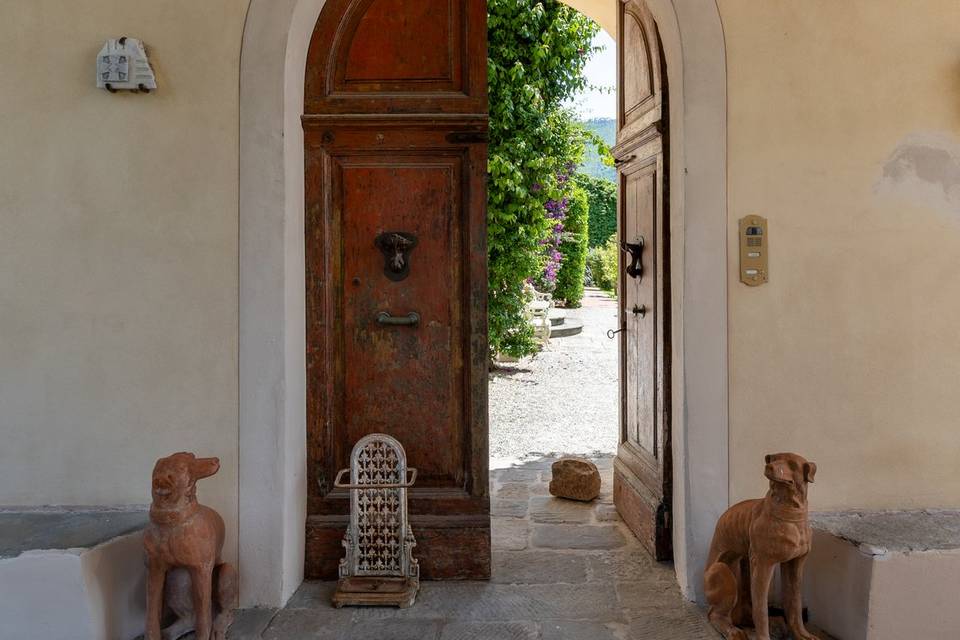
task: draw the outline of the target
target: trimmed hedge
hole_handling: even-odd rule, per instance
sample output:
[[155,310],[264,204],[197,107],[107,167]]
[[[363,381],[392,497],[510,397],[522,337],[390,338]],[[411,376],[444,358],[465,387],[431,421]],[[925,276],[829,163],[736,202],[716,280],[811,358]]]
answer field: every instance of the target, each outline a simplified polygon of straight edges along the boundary
[[588,239],[588,216],[589,208],[587,192],[578,184],[581,176],[577,176],[569,200],[562,241],[559,249],[562,255],[561,267],[557,275],[556,286],[553,295],[555,299],[563,300],[567,307],[579,307],[583,298]]
[[589,278],[593,285],[615,295],[617,294],[618,267],[618,256],[619,250],[615,235],[608,239],[606,243],[599,247],[592,247],[588,250],[587,259],[587,267]]
[[614,181],[582,174],[577,175],[577,181],[587,193],[589,202],[589,247],[598,247],[604,244],[617,231],[617,189]]

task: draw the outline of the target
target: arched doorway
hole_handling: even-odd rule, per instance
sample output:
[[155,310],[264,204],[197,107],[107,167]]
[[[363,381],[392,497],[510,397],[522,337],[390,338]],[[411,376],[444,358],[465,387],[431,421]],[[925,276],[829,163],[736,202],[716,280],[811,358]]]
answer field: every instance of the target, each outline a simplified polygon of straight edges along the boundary
[[[305,324],[303,135],[300,124],[307,47],[324,0],[252,0],[245,29],[241,63],[240,230],[240,547],[243,605],[281,605],[302,581],[307,493]],[[650,0],[649,5],[659,26],[671,75],[671,220],[676,248],[672,255],[673,327],[674,541],[678,579],[687,594],[694,597],[714,520],[727,505],[725,105],[724,41],[717,8],[712,0],[675,4],[670,0]]]

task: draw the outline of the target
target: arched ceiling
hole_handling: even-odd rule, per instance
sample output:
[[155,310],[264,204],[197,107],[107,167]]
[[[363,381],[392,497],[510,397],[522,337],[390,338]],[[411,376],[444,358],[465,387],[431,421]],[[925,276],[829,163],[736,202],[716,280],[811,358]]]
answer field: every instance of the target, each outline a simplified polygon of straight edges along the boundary
[[564,3],[576,9],[599,23],[602,28],[615,40],[617,39],[617,4],[620,0],[560,0]]

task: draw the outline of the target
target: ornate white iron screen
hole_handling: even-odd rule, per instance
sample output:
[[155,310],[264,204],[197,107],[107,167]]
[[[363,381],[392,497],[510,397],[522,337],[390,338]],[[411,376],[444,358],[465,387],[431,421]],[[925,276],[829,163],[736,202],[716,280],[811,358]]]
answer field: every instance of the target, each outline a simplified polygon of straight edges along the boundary
[[[392,577],[419,580],[419,565],[412,555],[412,550],[416,543],[408,521],[406,489],[415,483],[417,469],[408,469],[404,449],[396,439],[384,434],[371,434],[358,441],[351,452],[350,469],[341,469],[335,482],[336,487],[349,489],[351,493],[350,525],[343,540],[347,555],[341,560],[339,571],[341,580],[356,577]],[[350,472],[350,484],[342,484],[342,476]]]

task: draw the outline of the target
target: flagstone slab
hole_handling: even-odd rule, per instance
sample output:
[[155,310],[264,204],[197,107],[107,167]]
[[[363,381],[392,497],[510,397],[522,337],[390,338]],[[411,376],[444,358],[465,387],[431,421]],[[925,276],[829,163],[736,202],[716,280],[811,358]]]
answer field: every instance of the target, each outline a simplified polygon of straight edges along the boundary
[[581,502],[550,496],[536,496],[531,498],[529,502],[530,518],[534,523],[563,524],[585,524],[593,521],[593,506],[589,503]]
[[527,499],[530,494],[530,486],[528,483],[514,482],[501,484],[496,491],[496,497],[503,499]]
[[491,471],[491,477],[500,483],[517,482],[525,483],[541,481],[541,470],[537,469],[519,468],[515,467],[507,469],[499,469]]
[[583,555],[549,551],[529,551],[494,553],[493,562],[492,581],[500,583],[519,584],[587,583],[587,560]]
[[252,608],[238,611],[229,630],[228,640],[260,640],[264,632],[277,614],[279,610],[274,608]]
[[529,526],[527,520],[514,518],[502,518],[496,517],[491,519],[491,534],[492,546],[496,549],[507,551],[514,551],[526,549],[529,544]]
[[627,636],[627,625],[621,623],[581,621],[546,620],[541,622],[541,640],[624,640]]
[[509,622],[505,623],[473,622],[452,622],[444,626],[440,636],[440,640],[538,640],[540,636],[537,624],[533,622]]
[[525,518],[528,513],[528,500],[493,499],[491,502],[491,516],[498,517]]
[[547,525],[533,525],[531,532],[531,547],[536,548],[565,549],[575,549],[584,550],[588,549],[605,550],[617,549],[625,545],[628,541],[618,525],[577,525],[565,524]]

